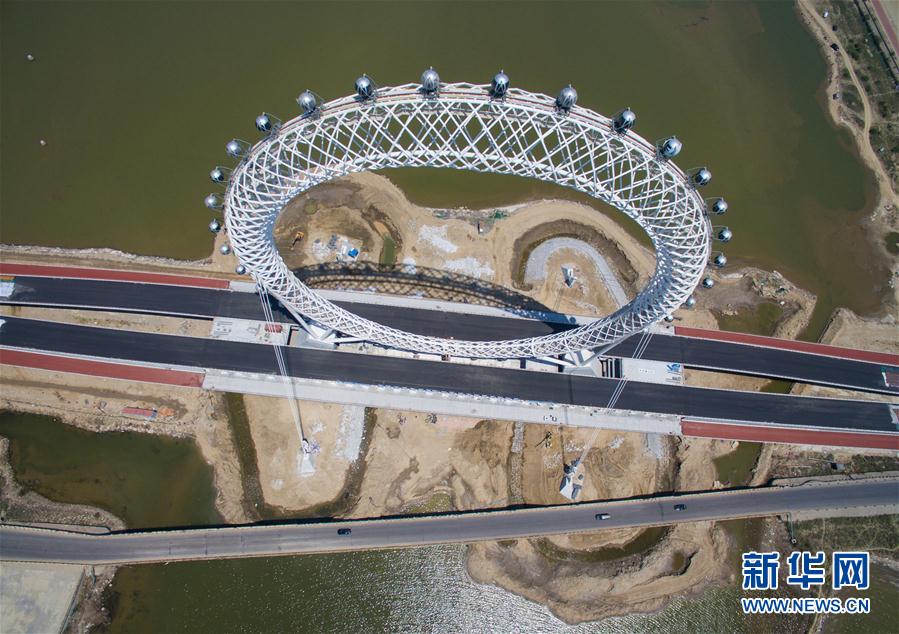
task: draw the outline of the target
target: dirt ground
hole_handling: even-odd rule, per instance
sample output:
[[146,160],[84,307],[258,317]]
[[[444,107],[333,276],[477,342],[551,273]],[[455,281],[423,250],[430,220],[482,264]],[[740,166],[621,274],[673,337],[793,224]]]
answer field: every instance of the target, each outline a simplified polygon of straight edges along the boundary
[[160,272],[207,277],[214,276],[219,278],[230,273],[234,279],[245,279],[232,273],[236,264],[232,255],[222,255],[218,248],[228,240],[224,231],[216,235],[213,251],[209,257],[201,260],[189,261],[158,257],[137,255],[106,248],[75,249],[35,246],[0,244],[0,261],[74,266]]
[[110,530],[120,530],[125,528],[124,522],[113,514],[101,509],[85,505],[68,504],[58,503],[22,486],[17,482],[9,461],[9,440],[0,436],[0,512],[0,522],[30,522],[104,528]]
[[[626,261],[627,271],[635,271],[626,282],[641,284],[650,277],[654,267],[654,256],[610,218],[585,205],[566,201],[544,201],[518,206],[506,217],[495,221],[478,223],[479,213],[444,209],[444,219],[435,216],[433,210],[413,205],[387,178],[369,173],[351,175],[319,187],[289,204],[276,225],[276,242],[290,267],[306,267],[325,262],[335,262],[343,240],[361,251],[355,261],[379,264],[385,237],[395,242],[394,260],[408,266],[431,268],[510,288],[521,287],[516,278],[523,255],[533,244],[520,244],[520,237],[536,230],[541,241],[554,235],[567,235],[564,223],[587,226],[602,238],[600,252],[614,263]],[[528,295],[552,309],[579,314],[605,314],[615,309],[591,262],[583,256],[562,250],[553,254],[548,276],[544,283],[526,291]],[[570,262],[580,269],[579,281],[571,290],[562,283],[561,266]],[[323,248],[330,242],[338,247],[329,251]],[[620,246],[608,254],[610,244]],[[294,243],[297,232],[305,236]]]
[[270,504],[285,509],[302,509],[335,499],[343,489],[349,468],[359,456],[364,426],[364,408],[306,401],[297,402],[306,439],[315,447],[316,451],[311,458],[314,469],[304,473],[299,434],[295,431],[294,418],[290,402],[286,399],[246,395],[244,401],[255,450],[264,499]]
[[366,468],[358,503],[351,513],[351,517],[367,517],[412,512],[431,512],[508,506],[509,502],[508,478],[505,467],[511,441],[512,423],[376,409],[376,422],[367,458]]
[[662,608],[672,597],[699,593],[711,583],[722,582],[727,578],[727,567],[723,565],[728,551],[728,542],[724,531],[707,522],[677,526],[669,535],[666,542],[652,549],[637,562],[624,569],[620,564],[604,565],[587,561],[555,560],[549,557],[531,540],[477,544],[469,547],[468,572],[476,582],[498,585],[521,596],[545,605],[568,624],[639,612],[651,612]]
[[16,306],[0,305],[0,316],[10,316],[46,320],[63,323],[117,329],[124,329],[141,332],[199,337],[209,336],[212,326],[212,321],[161,316],[123,313],[110,313],[95,311],[47,308],[32,306]]
[[[552,253],[547,260],[547,275],[540,285],[535,299],[553,311],[567,314],[596,315],[610,314],[619,308],[605,284],[596,282],[602,278],[594,262],[583,254],[569,249],[559,249]],[[575,281],[570,287],[566,284],[563,267],[572,268],[575,274]]]
[[[498,585],[534,601],[547,605],[553,613],[570,624],[617,615],[661,609],[672,597],[698,593],[709,584],[723,582],[731,575],[727,560],[729,545],[726,533],[713,523],[692,523],[659,530],[623,529],[588,534],[470,545],[467,563],[469,574],[478,582]],[[732,450],[732,442],[662,438],[661,459],[648,450],[646,435],[601,431],[585,463],[586,477],[582,500],[609,499],[662,491],[711,489],[717,484],[713,459]],[[535,504],[560,503],[558,489],[562,462],[578,455],[592,433],[587,430],[565,430],[564,440],[553,439],[555,444],[548,449],[539,443],[552,428],[527,425],[524,446],[524,501]]]

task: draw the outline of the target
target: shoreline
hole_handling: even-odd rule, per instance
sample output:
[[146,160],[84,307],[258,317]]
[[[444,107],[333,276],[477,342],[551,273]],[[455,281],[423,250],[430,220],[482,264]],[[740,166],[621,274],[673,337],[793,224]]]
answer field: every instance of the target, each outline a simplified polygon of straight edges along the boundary
[[[885,238],[891,232],[899,231],[899,195],[893,188],[890,175],[871,144],[870,133],[873,117],[870,98],[858,77],[841,38],[841,31],[831,31],[824,19],[818,12],[814,0],[796,0],[794,5],[798,18],[818,44],[828,70],[824,85],[827,114],[834,126],[847,130],[852,138],[856,153],[867,171],[872,174],[877,185],[877,197],[862,223],[876,251],[885,261],[892,274],[889,283],[892,293],[887,293],[884,299],[894,307],[899,305],[899,263],[885,248]],[[841,94],[840,74],[844,69],[847,73],[854,88],[857,92],[862,105],[861,128],[854,122],[852,115],[860,115],[848,108],[841,99],[831,99],[830,95]],[[835,51],[830,46],[835,40],[839,49]],[[833,318],[832,314],[828,319],[828,324]],[[837,306],[836,311],[844,307]]]

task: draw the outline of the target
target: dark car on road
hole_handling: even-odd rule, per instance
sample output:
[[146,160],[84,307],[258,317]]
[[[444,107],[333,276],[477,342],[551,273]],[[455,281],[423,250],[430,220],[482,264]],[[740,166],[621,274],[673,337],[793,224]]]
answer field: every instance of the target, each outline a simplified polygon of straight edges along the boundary
[[684,504],[675,504],[673,508],[674,508],[675,511],[682,511],[686,510],[686,505]]
[[339,536],[343,536],[350,535],[351,533],[351,529],[349,528],[339,528],[337,532]]
[[610,514],[606,513],[599,513],[595,515],[595,520],[606,520],[610,518]]

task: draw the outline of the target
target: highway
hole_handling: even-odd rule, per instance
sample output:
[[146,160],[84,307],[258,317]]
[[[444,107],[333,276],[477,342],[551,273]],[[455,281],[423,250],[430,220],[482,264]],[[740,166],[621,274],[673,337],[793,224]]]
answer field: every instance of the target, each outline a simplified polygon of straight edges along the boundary
[[[775,487],[660,497],[647,499],[421,517],[333,522],[287,523],[234,527],[144,531],[103,535],[91,535],[55,530],[0,526],[0,560],[95,564],[114,564],[244,557],[408,547],[442,543],[460,543],[595,531],[601,529],[624,528],[826,510],[828,516],[839,516],[851,508],[882,507],[884,513],[895,512],[899,499],[899,480],[872,479],[786,487]],[[595,520],[597,513],[608,513],[609,519]],[[339,535],[337,529],[350,528],[350,535]],[[686,505],[683,511],[675,510],[674,504]]]
[[[288,370],[292,376],[348,383],[390,386],[604,408],[621,381],[610,379],[364,354],[339,351],[285,348]],[[0,346],[190,368],[207,368],[253,373],[278,374],[272,347],[255,344],[93,327],[5,316],[0,331]],[[714,420],[896,433],[897,428],[887,403],[819,398],[755,392],[745,392],[629,381],[619,397],[615,408]]]
[[[0,298],[0,303],[36,305],[146,313],[202,318],[224,317],[248,319],[263,319],[258,297],[252,293],[171,285],[41,277],[16,276],[14,292],[9,298]],[[885,385],[879,364],[782,349],[688,337],[658,335],[652,338],[641,358],[652,360],[681,363],[688,368],[721,371],[889,394],[899,394],[899,388]],[[337,302],[341,306],[366,318],[393,327],[420,334],[475,340],[523,338],[553,333],[573,326],[534,320],[455,313],[363,303]],[[633,337],[607,351],[609,355],[627,357],[633,356],[638,337]],[[294,321],[284,311],[275,308],[276,318],[288,322]]]

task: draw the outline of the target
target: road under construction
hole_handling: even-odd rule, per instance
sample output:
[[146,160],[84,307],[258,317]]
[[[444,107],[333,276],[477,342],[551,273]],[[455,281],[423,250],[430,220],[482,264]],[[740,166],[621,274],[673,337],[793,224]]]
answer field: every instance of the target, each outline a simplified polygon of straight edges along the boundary
[[[284,347],[287,371],[299,383],[298,397],[380,406],[564,424],[733,439],[899,450],[896,404],[863,400],[819,398],[628,381],[562,372],[544,372],[337,350]],[[0,330],[0,362],[129,379],[179,383],[214,389],[276,394],[278,367],[269,345],[117,330],[6,316]],[[696,367],[893,393],[897,389],[886,380],[899,364],[893,355],[734,335],[733,340],[722,340],[725,333],[685,330],[690,336],[662,335],[651,337],[642,357]],[[102,274],[100,279],[64,278],[64,272],[38,277],[32,274],[11,276],[5,303],[177,315],[207,319],[218,316],[261,317],[258,299],[253,293],[232,290],[227,280],[172,276],[163,283],[153,283],[134,273]],[[371,295],[368,301],[355,302],[352,309],[385,319],[399,319],[422,329],[440,329],[451,323],[468,334],[500,328],[534,332],[570,327],[563,318],[556,321],[457,313],[448,320],[442,311],[384,306]],[[627,356],[638,344],[633,337],[607,352]],[[25,273],[6,264],[1,273]],[[614,412],[607,408],[614,395]]]
[[[842,349],[811,344],[783,347],[784,341],[730,333],[730,338],[720,338],[711,331],[676,327],[659,333],[649,341],[641,355],[643,359],[683,364],[689,368],[735,373],[871,392],[899,395],[899,385],[887,384],[885,370],[899,364],[899,355]],[[17,275],[12,292],[7,297],[0,297],[0,304],[39,306],[153,314],[208,319],[219,317],[258,320],[264,319],[256,293],[235,291],[228,288],[204,288],[173,284]],[[540,336],[574,328],[572,317],[547,314],[542,319],[454,312],[405,306],[401,309],[384,303],[371,293],[353,293],[353,301],[336,299],[335,303],[364,317],[392,327],[424,335],[473,340],[492,340],[500,337],[521,338]],[[605,354],[612,357],[633,357],[640,336],[632,336],[607,350]],[[296,323],[289,314],[276,306],[273,313],[275,319],[285,323]],[[6,265],[8,271],[24,270]],[[31,268],[25,270],[36,272],[43,269]]]

